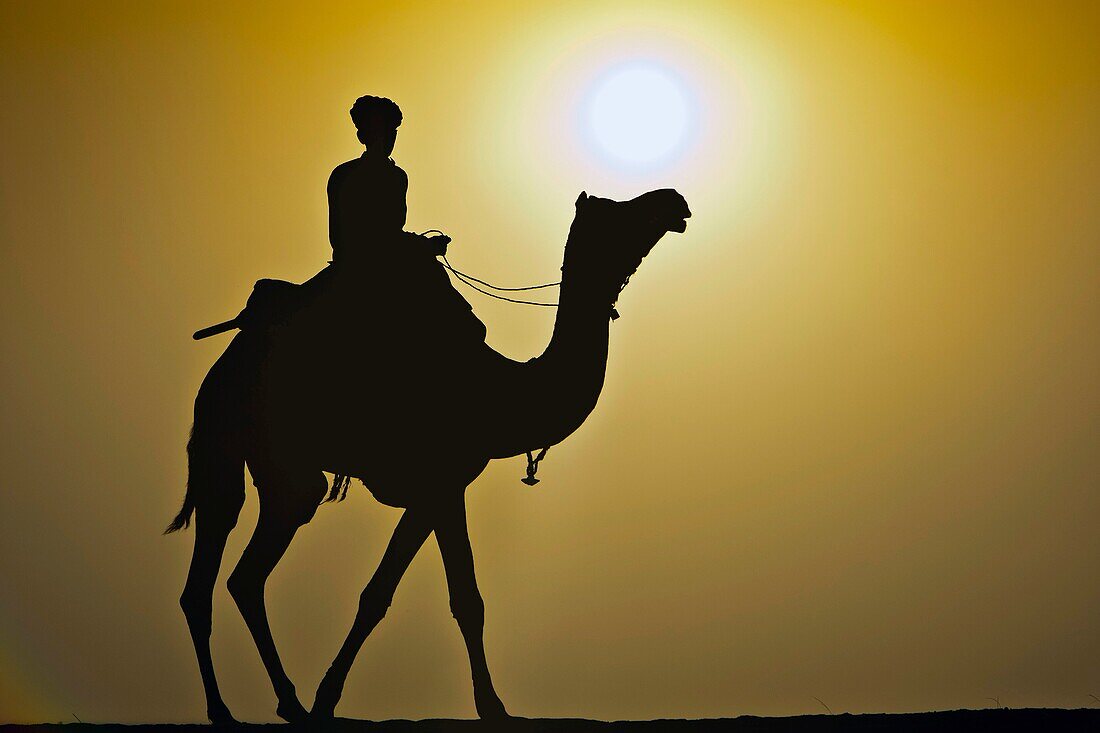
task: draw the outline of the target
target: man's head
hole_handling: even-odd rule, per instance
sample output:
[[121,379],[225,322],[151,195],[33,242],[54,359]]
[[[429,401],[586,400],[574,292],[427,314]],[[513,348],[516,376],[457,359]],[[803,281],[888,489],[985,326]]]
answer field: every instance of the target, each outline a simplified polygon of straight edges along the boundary
[[349,112],[357,130],[357,137],[371,153],[388,157],[392,151],[396,140],[397,129],[402,121],[402,115],[399,107],[392,100],[382,97],[364,96],[357,99]]

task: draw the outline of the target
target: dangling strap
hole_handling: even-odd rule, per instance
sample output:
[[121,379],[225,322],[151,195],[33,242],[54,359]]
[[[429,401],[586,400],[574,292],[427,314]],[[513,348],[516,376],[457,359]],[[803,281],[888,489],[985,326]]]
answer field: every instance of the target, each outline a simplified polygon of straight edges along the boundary
[[537,456],[533,456],[532,451],[526,451],[527,463],[526,476],[521,481],[529,486],[533,486],[540,482],[536,477],[539,462],[545,457],[549,449],[549,446],[541,449]]
[[631,275],[628,275],[619,287],[618,293],[611,305],[610,314],[610,320],[614,321],[618,319],[620,315],[616,307],[618,296],[625,288],[629,282]]

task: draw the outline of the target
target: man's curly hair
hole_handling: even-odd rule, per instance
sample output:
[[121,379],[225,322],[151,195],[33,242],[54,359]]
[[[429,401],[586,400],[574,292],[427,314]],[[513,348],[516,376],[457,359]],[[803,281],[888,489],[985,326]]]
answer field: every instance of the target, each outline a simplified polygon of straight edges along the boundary
[[388,98],[367,95],[361,97],[356,100],[350,111],[351,118],[357,130],[368,130],[382,127],[396,129],[402,123],[402,114],[398,105]]

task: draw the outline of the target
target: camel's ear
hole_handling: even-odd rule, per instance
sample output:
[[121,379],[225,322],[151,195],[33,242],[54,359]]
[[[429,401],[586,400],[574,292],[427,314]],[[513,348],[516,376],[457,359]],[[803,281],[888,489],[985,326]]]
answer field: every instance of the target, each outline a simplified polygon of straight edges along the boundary
[[582,191],[578,197],[575,204],[576,207],[579,207],[581,204],[587,202],[588,196],[586,192]]

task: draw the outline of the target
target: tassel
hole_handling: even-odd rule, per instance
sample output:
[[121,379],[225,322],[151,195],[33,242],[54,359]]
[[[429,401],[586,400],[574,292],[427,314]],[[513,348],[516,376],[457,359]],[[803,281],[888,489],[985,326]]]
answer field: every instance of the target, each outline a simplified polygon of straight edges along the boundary
[[526,451],[527,463],[526,476],[520,480],[525,484],[532,487],[539,483],[539,479],[535,478],[539,462],[545,457],[550,447],[545,447],[540,450],[537,456],[533,456],[531,451]]

